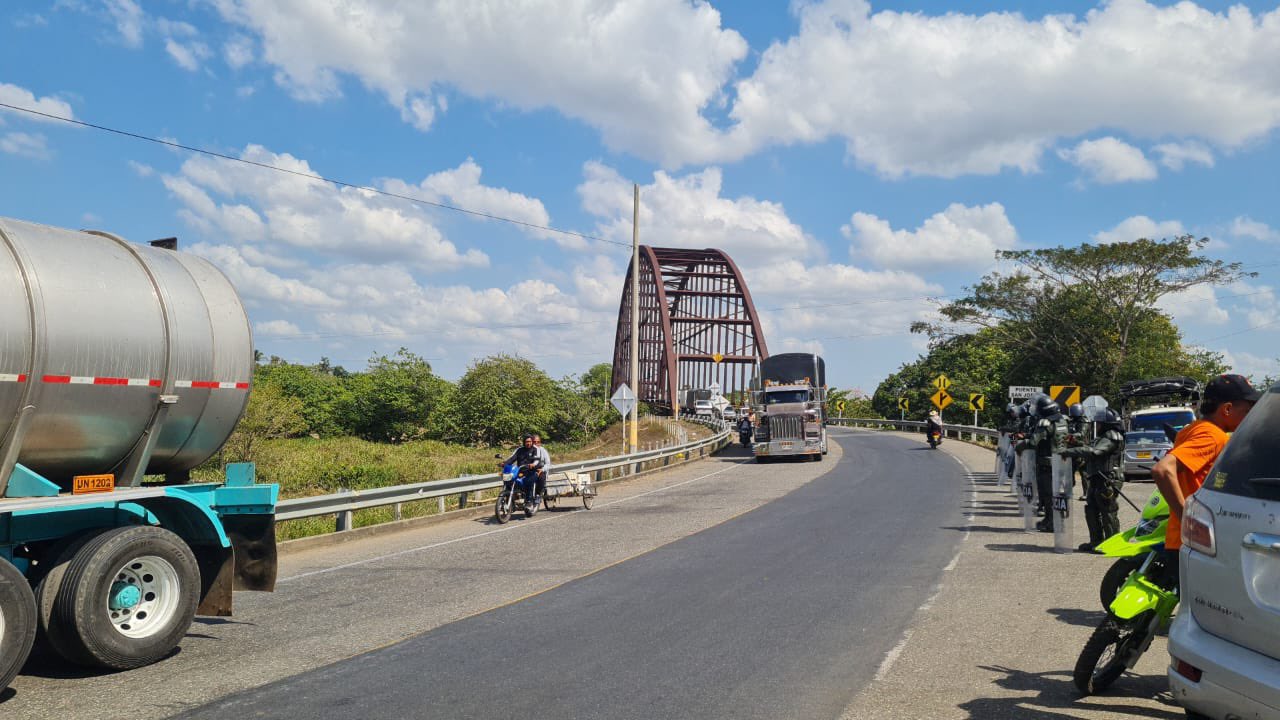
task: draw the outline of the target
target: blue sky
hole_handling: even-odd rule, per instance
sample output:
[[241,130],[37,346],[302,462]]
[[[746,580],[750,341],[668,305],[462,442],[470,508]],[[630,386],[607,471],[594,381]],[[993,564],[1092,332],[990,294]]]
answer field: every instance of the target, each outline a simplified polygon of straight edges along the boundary
[[[691,2],[687,0],[479,0],[408,3],[299,0],[15,0],[0,7],[0,101],[246,158],[619,241],[630,239],[630,183],[643,186],[642,240],[653,245],[718,246],[737,259],[761,309],[850,302],[848,306],[764,311],[769,348],[823,351],[835,385],[868,389],[923,348],[905,328],[932,315],[929,297],[951,296],[992,268],[993,250],[1191,233],[1213,237],[1212,255],[1256,268],[1258,278],[1168,303],[1187,339],[1225,353],[1242,373],[1277,374],[1280,185],[1275,130],[1280,118],[1280,14],[1275,3],[1059,2]],[[627,249],[412,205],[10,112],[0,112],[0,214],[62,226],[103,228],[137,241],[174,235],[225,270],[245,297],[262,351],[307,363],[324,356],[352,367],[404,344],[456,379],[477,356],[518,350],[558,376],[608,360]],[[529,329],[481,328],[528,322]]]

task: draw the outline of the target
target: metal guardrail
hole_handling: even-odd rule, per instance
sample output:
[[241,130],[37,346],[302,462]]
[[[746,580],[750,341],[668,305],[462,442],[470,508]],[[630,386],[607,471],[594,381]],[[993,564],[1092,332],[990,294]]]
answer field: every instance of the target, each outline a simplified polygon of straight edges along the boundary
[[[881,429],[888,429],[923,432],[926,424],[924,421],[913,421],[861,418],[828,418],[828,424],[833,424],[854,427],[867,427]],[[954,437],[958,439],[964,439],[964,435],[968,434],[971,440],[975,440],[980,437],[994,439],[999,439],[999,431],[991,428],[965,425],[943,424],[943,432],[945,437]]]
[[[335,531],[340,532],[353,528],[352,513],[357,510],[396,505],[401,503],[433,499],[440,499],[442,510],[445,497],[500,488],[502,483],[499,474],[495,473],[360,490],[349,490],[323,495],[283,500],[277,504],[276,521],[282,521],[336,514]],[[704,424],[716,431],[711,437],[674,446],[630,454],[553,465],[553,472],[594,473],[596,482],[603,480],[606,472],[622,469],[621,475],[613,475],[608,479],[639,473],[644,465],[662,461],[666,464],[678,456],[697,453],[700,458],[731,444],[731,430],[722,422],[687,419]]]

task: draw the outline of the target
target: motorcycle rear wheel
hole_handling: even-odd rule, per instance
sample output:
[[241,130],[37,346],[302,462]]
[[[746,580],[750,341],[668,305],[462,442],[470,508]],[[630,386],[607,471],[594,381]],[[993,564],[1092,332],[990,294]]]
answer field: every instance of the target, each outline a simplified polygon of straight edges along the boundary
[[1109,688],[1126,670],[1125,657],[1132,648],[1141,644],[1149,618],[1147,612],[1129,621],[1118,621],[1111,617],[1106,618],[1094,631],[1084,646],[1073,671],[1073,681],[1078,690],[1086,696],[1102,692]]

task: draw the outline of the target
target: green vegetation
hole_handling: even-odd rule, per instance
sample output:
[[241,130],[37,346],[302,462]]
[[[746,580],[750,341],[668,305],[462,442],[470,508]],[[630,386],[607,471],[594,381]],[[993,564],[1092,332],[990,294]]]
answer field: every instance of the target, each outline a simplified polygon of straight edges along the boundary
[[1085,393],[1114,398],[1120,385],[1127,380],[1176,375],[1205,378],[1226,370],[1219,354],[1185,346],[1174,322],[1156,304],[1164,297],[1199,286],[1227,284],[1247,275],[1240,265],[1211,260],[1199,255],[1209,240],[1186,236],[1162,241],[1146,240],[1098,245],[998,252],[997,259],[1014,263],[1012,272],[993,272],[968,289],[968,295],[940,308],[945,323],[915,323],[911,330],[929,335],[929,352],[883,380],[873,397],[874,408],[883,417],[897,417],[896,397],[909,397],[913,416],[922,416],[929,409],[930,379],[944,372],[952,381],[957,404],[946,412],[950,418],[966,417],[968,392],[983,392],[989,402],[979,421],[993,425],[1003,410],[1007,385],[1075,384]]

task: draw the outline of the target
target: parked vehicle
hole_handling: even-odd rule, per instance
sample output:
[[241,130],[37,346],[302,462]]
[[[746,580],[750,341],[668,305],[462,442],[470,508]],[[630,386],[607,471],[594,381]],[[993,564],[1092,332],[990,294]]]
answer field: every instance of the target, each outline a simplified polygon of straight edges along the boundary
[[828,449],[825,423],[826,389],[824,360],[819,356],[807,353],[785,353],[771,356],[761,362],[753,384],[756,388],[757,420],[753,450],[758,462],[767,462],[779,456],[799,456],[821,461]]
[[1108,613],[1086,642],[1073,670],[1073,683],[1082,694],[1089,695],[1107,690],[1127,669],[1132,668],[1149,647],[1155,636],[1168,628],[1179,601],[1176,578],[1171,577],[1170,569],[1163,566],[1161,547],[1147,552],[1140,567],[1128,577],[1110,604]]
[[[230,616],[233,590],[273,590],[276,576],[275,513],[277,486],[256,484],[253,464],[228,464],[224,483],[187,484],[189,471],[219,452],[246,407],[255,359],[249,323],[232,283],[205,259],[179,252],[171,239],[143,247],[105,233],[74,231],[0,218],[0,357],[0,689],[6,686],[26,661],[37,628],[55,654],[70,663],[118,670],[144,666],[168,655],[182,640],[196,615]],[[166,476],[166,484],[141,484],[147,474]]]
[[1149,552],[1164,543],[1169,515],[1169,506],[1159,491],[1153,491],[1143,508],[1138,524],[1099,543],[1095,548],[1095,552],[1116,559],[1105,574],[1099,588],[1099,597],[1104,610],[1109,608],[1120,588],[1132,573],[1139,568]]
[[1182,523],[1183,548],[1181,552],[1182,590],[1189,609],[1181,614],[1169,633],[1169,677],[1173,697],[1195,718],[1280,718],[1280,529],[1277,525],[1277,504],[1280,500],[1280,395],[1280,385],[1271,388],[1237,429],[1201,489],[1188,501]]
[[1201,389],[1199,383],[1191,378],[1175,377],[1128,382],[1123,385],[1120,392],[1120,403],[1126,426],[1126,447],[1122,461],[1122,470],[1126,481],[1150,479],[1152,467],[1172,448],[1173,436],[1181,429],[1195,420],[1194,404],[1199,400]]

